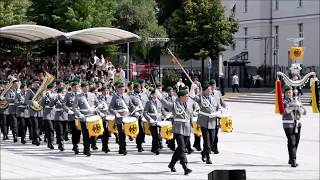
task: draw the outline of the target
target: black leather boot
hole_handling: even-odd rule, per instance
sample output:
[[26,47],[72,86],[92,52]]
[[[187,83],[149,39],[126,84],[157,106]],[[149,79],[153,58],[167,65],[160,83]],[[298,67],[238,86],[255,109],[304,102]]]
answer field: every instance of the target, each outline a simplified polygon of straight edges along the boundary
[[193,171],[187,167],[187,163],[183,163],[185,164],[182,164],[182,166],[184,170],[184,174],[187,175],[191,173]]
[[17,136],[17,134],[15,133],[13,133],[13,142],[17,142],[18,141]]
[[52,143],[48,143],[47,147],[50,149],[54,149],[54,145],[53,147]]
[[212,161],[210,159],[210,155],[208,153],[206,156],[206,164],[212,164]]
[[176,172],[176,170],[174,166],[176,166],[172,163],[171,163],[167,166],[170,168],[171,172]]
[[73,145],[72,151],[73,150],[75,154],[79,154],[79,150],[77,145]]
[[59,142],[58,143],[58,148],[60,151],[64,151],[64,145],[62,141],[61,141]]
[[295,159],[294,158],[291,162],[291,167],[296,167],[300,165],[298,164],[297,164]]

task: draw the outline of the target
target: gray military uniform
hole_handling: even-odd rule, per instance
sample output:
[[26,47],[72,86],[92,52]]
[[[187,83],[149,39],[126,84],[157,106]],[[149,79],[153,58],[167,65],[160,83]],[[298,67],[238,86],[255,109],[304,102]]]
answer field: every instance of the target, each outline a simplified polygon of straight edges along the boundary
[[150,126],[155,126],[158,124],[156,123],[161,121],[162,109],[163,109],[162,106],[161,102],[157,99],[150,99],[146,104],[143,114],[147,121],[149,122]]
[[60,121],[67,121],[68,119],[68,111],[70,110],[66,105],[64,100],[64,96],[60,94],[56,94],[54,99],[53,101],[54,107],[53,120]]
[[173,113],[173,125],[172,132],[176,134],[179,134],[185,136],[190,136],[192,127],[192,120],[193,114],[196,112],[193,110],[197,109],[197,104],[191,100],[190,100],[185,103],[186,107],[181,103],[179,99],[178,99],[174,102],[170,102],[164,99],[161,100],[161,101],[165,107],[166,108]]
[[301,115],[300,111],[296,110],[290,110],[290,104],[292,101],[292,99],[286,98],[284,100],[284,105],[285,111],[282,117],[283,127],[284,128],[294,128],[295,122],[296,119],[296,127],[301,127],[301,125],[302,125],[300,121]]
[[25,103],[25,99],[26,93],[25,93],[21,91],[17,93],[16,96],[15,100],[16,110],[16,117],[23,117],[23,119],[26,115],[27,107]]
[[101,113],[103,113],[105,116],[110,114],[109,107],[111,103],[112,97],[111,95],[105,95],[107,96],[101,95],[97,97],[100,104],[102,103],[103,104],[102,108],[99,109]]
[[212,94],[215,100],[215,101],[219,103],[221,107],[226,108],[227,106],[227,105],[224,101],[222,97],[222,95],[220,91],[218,90],[214,90]]
[[[30,89],[27,92],[25,99],[26,100],[26,104],[29,106],[30,106],[34,103],[33,102],[32,100],[35,94],[34,90]],[[41,111],[38,112],[33,110],[29,107],[28,110],[29,108],[29,116],[32,117],[40,117]]]
[[54,97],[54,93],[51,89],[50,91],[47,91],[43,97],[41,101],[41,105],[43,108],[43,119],[46,120],[54,120],[53,115],[53,110],[54,102],[53,104]]
[[[93,93],[89,92],[85,93],[81,93],[76,96],[73,107],[73,110],[76,116],[84,115],[86,117],[97,114],[96,113],[96,111],[95,107],[98,106],[99,102],[97,98]],[[80,119],[83,121],[85,121],[85,119]],[[86,96],[87,93],[87,98]]]
[[9,104],[8,108],[5,109],[3,113],[6,115],[15,115],[16,113],[16,106],[14,100],[15,102],[16,94],[20,92],[20,89],[11,88],[6,94],[5,96],[6,100]]
[[214,97],[210,95],[210,96],[207,97],[203,95],[199,95],[192,99],[196,102],[197,102],[200,108],[200,111],[198,117],[198,122],[200,126],[209,129],[216,129],[217,117],[209,117],[209,115],[216,112],[220,110],[220,103],[218,103]]
[[142,113],[144,108],[146,105],[146,104],[149,100],[148,95],[145,93],[138,93],[134,92],[133,94],[132,92],[130,96],[133,107],[134,107],[133,110],[136,113],[133,113],[133,115],[138,114],[137,118],[138,117],[139,117],[143,115]]
[[[75,100],[77,93],[75,92],[69,92],[65,95],[64,100],[64,101],[67,107],[71,110],[72,110]],[[75,114],[68,114],[68,120],[70,121],[74,121],[75,119]]]
[[[116,120],[115,118],[116,124],[122,124],[123,117],[129,116],[130,114],[130,110],[132,110],[132,103],[130,97],[124,94],[125,95],[114,94],[114,95],[111,101],[110,105],[109,110],[112,114],[116,116]],[[120,117],[117,117],[117,115],[120,115]]]

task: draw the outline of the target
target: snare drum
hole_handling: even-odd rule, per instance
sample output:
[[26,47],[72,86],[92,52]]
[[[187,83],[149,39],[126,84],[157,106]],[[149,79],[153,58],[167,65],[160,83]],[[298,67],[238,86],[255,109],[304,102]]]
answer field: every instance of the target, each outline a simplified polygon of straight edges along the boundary
[[232,122],[232,118],[230,114],[223,114],[219,117],[221,117],[220,121],[221,131],[226,132],[231,132],[233,131]]
[[108,130],[113,133],[118,134],[118,131],[117,126],[115,122],[115,120],[109,120],[108,123]]
[[169,140],[173,139],[172,126],[172,122],[170,121],[160,121],[162,122],[158,122],[158,124],[161,128],[161,134],[162,138],[167,139],[165,140]]
[[123,121],[124,127],[124,131],[126,135],[131,137],[134,138],[138,135],[139,131],[139,127],[138,120],[136,117],[124,117],[122,121]]
[[90,116],[86,118],[87,128],[89,133],[89,137],[95,136],[99,136],[103,134],[104,131],[102,119],[100,116],[94,115],[95,116]]
[[148,121],[144,118],[142,118],[143,127],[144,131],[145,134],[151,136],[150,125]]
[[201,137],[202,135],[201,128],[198,122],[197,123],[198,117],[193,117],[192,120],[193,126],[193,130],[194,134],[198,137]]

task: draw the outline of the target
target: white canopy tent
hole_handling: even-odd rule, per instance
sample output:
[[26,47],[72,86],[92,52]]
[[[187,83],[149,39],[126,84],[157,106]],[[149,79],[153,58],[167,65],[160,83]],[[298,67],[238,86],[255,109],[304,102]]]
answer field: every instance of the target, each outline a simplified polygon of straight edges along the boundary
[[51,39],[65,38],[65,33],[62,32],[48,27],[37,25],[23,24],[21,25],[14,25],[3,27],[0,28],[0,37],[11,39],[21,42],[26,43]]
[[[127,31],[115,28],[101,27],[92,28],[65,33],[52,28],[47,27],[38,25],[22,24],[20,25],[13,25],[0,28],[0,38],[6,38],[15,40],[20,42],[27,43],[46,40],[53,39],[57,41],[57,58],[59,58],[59,40],[66,39],[73,40],[77,40],[94,47],[105,45],[109,45],[122,44],[127,43],[127,57],[128,61],[127,65],[129,70],[129,43],[139,41],[142,39],[137,35]],[[129,72],[128,75],[129,78]]]

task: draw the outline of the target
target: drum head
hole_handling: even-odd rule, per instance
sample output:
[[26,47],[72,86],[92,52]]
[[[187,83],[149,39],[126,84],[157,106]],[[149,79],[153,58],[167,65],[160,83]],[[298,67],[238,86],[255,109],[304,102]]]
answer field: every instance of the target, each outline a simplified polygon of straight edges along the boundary
[[97,115],[93,115],[95,116],[90,116],[86,118],[86,121],[89,122],[93,122],[98,120],[102,118],[101,117]]
[[114,120],[115,118],[115,116],[113,115],[108,115],[104,118],[107,120]]
[[192,122],[197,122],[198,118],[199,117],[193,117],[192,120]]
[[221,114],[220,117],[228,117],[232,116],[228,113],[223,113],[225,114]]
[[170,121],[160,121],[162,122],[158,122],[158,124],[160,127],[172,125],[172,122]]
[[133,117],[124,117],[123,120],[124,123],[129,123],[139,120],[137,118]]

